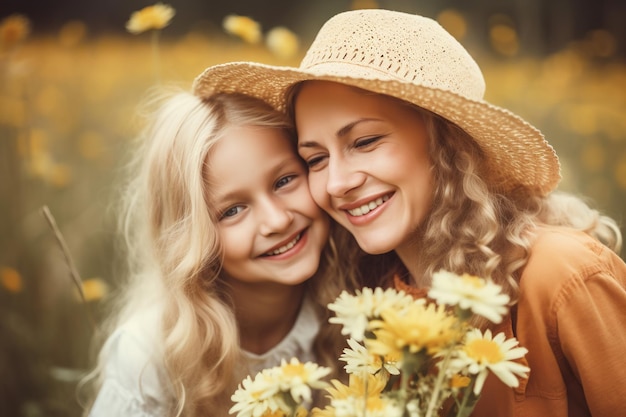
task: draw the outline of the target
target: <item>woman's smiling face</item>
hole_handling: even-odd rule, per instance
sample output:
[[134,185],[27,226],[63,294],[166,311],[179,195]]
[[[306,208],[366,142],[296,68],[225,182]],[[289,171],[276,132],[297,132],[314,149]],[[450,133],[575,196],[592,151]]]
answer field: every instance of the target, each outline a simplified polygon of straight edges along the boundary
[[301,88],[294,103],[298,138],[298,151],[309,167],[309,186],[315,202],[353,234],[362,249],[371,254],[379,254],[409,246],[431,207],[433,191],[433,181],[428,150],[428,135],[420,113],[409,106],[395,99],[336,83],[323,81],[307,81]]

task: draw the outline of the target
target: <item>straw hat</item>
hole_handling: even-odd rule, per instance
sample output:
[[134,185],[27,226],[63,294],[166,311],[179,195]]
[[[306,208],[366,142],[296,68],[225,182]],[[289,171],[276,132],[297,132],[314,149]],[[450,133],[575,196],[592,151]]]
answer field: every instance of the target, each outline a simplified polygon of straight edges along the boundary
[[248,62],[235,62],[209,67],[194,80],[193,92],[202,98],[218,92],[239,92],[261,98],[280,110],[285,110],[287,90],[296,83],[307,80],[321,80],[334,81],[398,98],[429,110],[453,122],[472,136],[483,150],[487,158],[486,179],[493,189],[507,191],[522,187],[546,194],[556,187],[560,179],[560,165],[554,150],[546,141],[541,132],[513,113],[484,101],[485,83],[480,68],[464,48],[434,20],[416,15],[380,9],[370,9],[344,12],[334,16],[323,25],[298,68],[280,67]]

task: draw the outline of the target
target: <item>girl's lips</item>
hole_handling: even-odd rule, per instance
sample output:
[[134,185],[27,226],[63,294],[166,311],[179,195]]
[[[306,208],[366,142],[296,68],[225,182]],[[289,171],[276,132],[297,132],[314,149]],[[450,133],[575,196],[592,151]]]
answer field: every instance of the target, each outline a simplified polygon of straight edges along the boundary
[[260,256],[264,258],[283,259],[292,256],[299,252],[306,242],[306,230],[302,230],[295,235],[290,239],[283,242],[275,246],[267,252]]

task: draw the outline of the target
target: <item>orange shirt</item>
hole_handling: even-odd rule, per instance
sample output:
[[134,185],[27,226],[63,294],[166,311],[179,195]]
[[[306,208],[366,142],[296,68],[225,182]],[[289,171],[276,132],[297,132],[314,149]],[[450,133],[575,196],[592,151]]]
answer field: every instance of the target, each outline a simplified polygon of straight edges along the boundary
[[503,330],[508,338],[516,336],[522,346],[527,348],[526,363],[530,368],[529,379],[520,381],[519,388],[508,388],[493,375],[489,376],[472,416],[477,417],[618,417],[626,415],[626,265],[620,257],[586,234],[565,228],[541,228],[530,252],[530,257],[521,275],[516,327],[514,332],[510,315],[492,330],[497,333]]

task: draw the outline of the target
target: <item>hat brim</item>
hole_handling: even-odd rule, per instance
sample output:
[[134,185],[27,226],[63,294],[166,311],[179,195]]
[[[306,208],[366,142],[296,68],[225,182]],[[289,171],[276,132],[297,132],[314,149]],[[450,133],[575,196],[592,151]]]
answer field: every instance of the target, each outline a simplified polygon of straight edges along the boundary
[[216,93],[241,93],[262,99],[279,110],[284,111],[289,88],[299,82],[314,80],[332,81],[391,96],[414,104],[435,113],[459,126],[476,141],[485,154],[488,165],[485,171],[489,178],[489,186],[496,191],[510,191],[521,187],[544,195],[555,189],[561,179],[559,161],[553,148],[548,143],[540,131],[512,112],[484,101],[475,101],[449,91],[423,86],[392,78],[387,73],[373,74],[371,68],[360,69],[358,65],[334,64],[328,67],[318,66],[310,70],[274,66],[250,62],[233,62],[208,68],[193,81],[193,93],[201,97],[206,97]]

